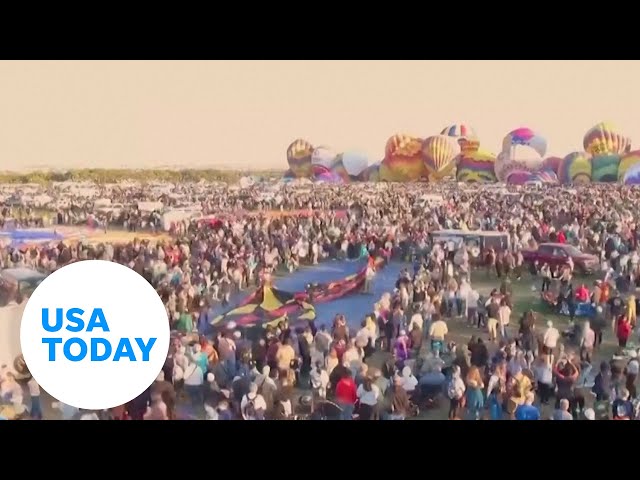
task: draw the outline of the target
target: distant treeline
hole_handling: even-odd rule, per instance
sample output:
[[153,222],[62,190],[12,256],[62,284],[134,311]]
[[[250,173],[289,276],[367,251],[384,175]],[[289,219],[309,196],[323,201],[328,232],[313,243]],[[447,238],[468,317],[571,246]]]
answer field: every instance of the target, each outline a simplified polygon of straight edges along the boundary
[[0,173],[0,183],[9,183],[22,184],[26,183],[47,184],[53,182],[75,181],[80,182],[92,181],[99,184],[116,183],[124,181],[157,182],[163,181],[175,183],[198,182],[202,180],[210,182],[218,181],[229,182],[234,182],[247,175],[263,177],[272,177],[282,176],[283,171],[272,170],[258,171],[244,171],[201,169],[170,170],[164,169],[78,169],[64,172],[48,171],[35,171],[27,173],[18,173],[6,172]]

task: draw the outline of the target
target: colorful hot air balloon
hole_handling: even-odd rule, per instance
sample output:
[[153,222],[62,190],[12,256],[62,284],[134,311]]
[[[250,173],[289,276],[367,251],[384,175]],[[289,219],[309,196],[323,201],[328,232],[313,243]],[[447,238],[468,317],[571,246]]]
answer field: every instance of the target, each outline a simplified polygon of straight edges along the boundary
[[565,184],[575,183],[580,184],[590,183],[592,178],[592,172],[591,155],[585,152],[574,152],[563,158],[558,170],[558,175],[560,183]]
[[640,185],[640,163],[635,163],[627,169],[622,180],[625,185]]
[[507,177],[511,172],[520,171],[526,171],[532,173],[539,171],[542,165],[543,161],[542,157],[537,150],[530,146],[518,144],[515,144],[504,150],[498,155],[495,164],[495,173],[499,181],[506,181]]
[[491,183],[497,180],[494,169],[496,158],[494,154],[480,150],[479,147],[480,143],[475,139],[460,139],[459,144],[461,148],[461,152],[456,159],[457,168],[456,177],[458,181],[463,182]]
[[456,124],[445,127],[439,134],[457,138],[461,137],[466,138],[477,138],[475,131],[470,126],[463,124]]
[[460,150],[458,143],[455,138],[445,135],[438,135],[427,138],[423,143],[422,150],[424,157],[425,166],[429,175],[430,180],[436,180],[441,179],[448,175],[450,175],[455,167],[455,158],[458,154]]
[[640,150],[636,150],[628,153],[622,156],[618,169],[618,180],[622,180],[629,169],[635,165],[640,163]]
[[426,170],[422,156],[422,140],[416,137],[402,134],[398,134],[390,138],[387,142],[385,150],[385,157],[380,167],[380,177],[381,181],[394,182],[404,182],[417,181],[427,176]]
[[312,154],[311,161],[312,165],[320,165],[325,167],[330,168],[335,161],[336,155],[332,150],[326,147],[316,147]]
[[611,124],[602,122],[591,128],[585,135],[583,141],[583,146],[586,152],[594,156],[613,154],[621,155],[626,153],[630,150],[631,140],[619,133],[615,127]]
[[557,174],[549,169],[543,169],[533,175],[533,181],[537,181],[546,184],[555,184],[559,183]]
[[313,177],[316,182],[323,183],[343,183],[343,179],[337,174],[328,168],[324,166],[320,165],[313,165]]
[[591,161],[592,169],[592,182],[616,182],[618,178],[619,165],[621,159],[620,155],[614,154],[602,154],[593,157]]
[[369,163],[368,158],[365,154],[357,152],[345,152],[340,155],[343,165],[348,175],[353,178],[361,175],[363,171],[367,168]]
[[505,180],[507,184],[516,185],[522,185],[528,182],[535,181],[536,179],[536,174],[528,171],[515,170],[517,171],[511,171],[507,176]]
[[330,169],[332,173],[340,177],[346,183],[350,183],[351,179],[343,163],[341,155],[338,155],[335,160]]
[[523,127],[512,131],[503,138],[503,152],[508,150],[516,146],[528,146],[535,150],[541,158],[545,156],[547,148],[547,141],[541,136],[529,128]]
[[540,169],[553,172],[557,174],[558,170],[559,167],[562,161],[562,157],[547,157],[549,158],[545,158]]
[[299,178],[304,177],[311,177],[312,175],[311,160],[314,149],[312,145],[307,141],[302,139],[298,139],[291,143],[287,150],[287,158],[289,166],[294,175]]

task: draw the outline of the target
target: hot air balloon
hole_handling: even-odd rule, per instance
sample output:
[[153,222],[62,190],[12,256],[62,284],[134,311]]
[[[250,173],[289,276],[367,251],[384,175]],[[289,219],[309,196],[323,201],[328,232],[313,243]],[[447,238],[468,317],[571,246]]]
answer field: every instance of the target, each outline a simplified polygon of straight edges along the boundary
[[622,180],[625,185],[640,185],[640,163],[635,163],[627,169]]
[[324,166],[320,165],[313,165],[313,175],[314,181],[321,183],[343,183],[343,179],[337,174],[328,168]]
[[591,155],[585,152],[574,152],[564,157],[559,167],[558,174],[560,183],[565,184],[575,183],[580,184],[590,183],[592,178],[591,176],[592,172]]
[[460,139],[459,144],[461,148],[461,152],[456,159],[457,167],[456,177],[458,181],[463,182],[491,183],[497,180],[494,169],[496,158],[494,154],[479,149],[480,143],[475,139]]
[[353,179],[361,175],[364,170],[368,167],[368,158],[365,154],[357,152],[346,152],[339,155],[345,170],[349,176]]
[[404,182],[415,181],[426,178],[427,174],[422,155],[422,140],[416,137],[402,134],[398,134],[390,138],[387,142],[385,150],[385,157],[380,167],[380,177],[381,181],[394,182]]
[[559,167],[562,161],[562,157],[549,157],[544,159],[543,164],[542,162],[541,170],[544,170],[553,172],[557,174],[558,170]]
[[338,176],[346,183],[350,182],[351,178],[346,169],[343,163],[342,156],[338,155],[331,166],[330,170],[333,174]]
[[326,147],[316,147],[312,154],[311,161],[312,165],[320,165],[325,167],[330,168],[335,161],[336,155],[332,150]]
[[302,139],[298,139],[291,143],[287,150],[287,158],[290,169],[297,178],[304,177],[311,177],[312,175],[311,160],[314,149],[312,145],[307,141]]
[[455,166],[455,158],[458,154],[460,150],[458,143],[454,137],[443,135],[437,135],[428,138],[423,142],[422,151],[426,168],[431,180],[436,180],[441,179],[452,173]]
[[640,150],[636,150],[628,153],[622,156],[618,169],[618,180],[622,180],[627,171],[636,164],[640,164]]
[[507,176],[505,180],[507,184],[518,185],[523,185],[528,182],[536,181],[536,174],[528,171],[517,170],[515,171],[511,171]]
[[616,127],[608,123],[602,122],[591,128],[585,135],[583,141],[584,150],[594,156],[612,154],[622,155],[628,152],[631,144],[631,140],[621,134],[617,131]]
[[368,166],[362,173],[359,178],[360,181],[367,182],[378,182],[380,179],[380,172],[379,174],[380,167],[380,163],[379,163]]
[[533,175],[533,181],[540,182],[546,184],[558,184],[559,182],[558,177],[556,173],[549,169],[543,169]]
[[517,144],[511,146],[507,149],[502,151],[498,156],[495,163],[495,172],[499,181],[506,181],[507,177],[511,172],[520,171],[526,171],[532,173],[539,171],[542,165],[543,161],[542,157],[537,150],[530,146]]
[[593,182],[613,182],[617,181],[620,161],[622,156],[615,154],[602,154],[593,157],[591,161],[592,169],[591,177]]
[[523,127],[512,131],[503,138],[503,152],[508,150],[516,146],[528,146],[533,149],[542,157],[546,154],[547,146],[546,140],[541,136],[529,128]]
[[457,138],[461,137],[466,138],[477,138],[475,131],[470,126],[463,124],[456,124],[445,127],[439,134]]

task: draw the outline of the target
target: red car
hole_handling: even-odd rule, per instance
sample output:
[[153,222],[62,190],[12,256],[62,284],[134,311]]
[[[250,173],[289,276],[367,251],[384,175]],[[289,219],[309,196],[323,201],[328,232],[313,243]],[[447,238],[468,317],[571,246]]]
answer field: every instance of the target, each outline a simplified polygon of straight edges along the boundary
[[537,250],[523,250],[523,256],[525,263],[531,264],[537,261],[539,266],[546,264],[551,266],[556,265],[567,265],[570,257],[573,260],[575,273],[588,274],[595,273],[599,267],[599,260],[597,256],[584,253],[574,246],[560,243],[544,243],[539,245]]

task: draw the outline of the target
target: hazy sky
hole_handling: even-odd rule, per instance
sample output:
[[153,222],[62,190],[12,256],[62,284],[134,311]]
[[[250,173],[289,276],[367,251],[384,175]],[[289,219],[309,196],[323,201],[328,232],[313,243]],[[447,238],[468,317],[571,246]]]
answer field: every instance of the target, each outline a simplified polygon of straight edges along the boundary
[[285,147],[298,136],[339,151],[355,149],[367,153],[373,162],[382,158],[387,137],[399,132],[425,137],[437,133],[447,124],[464,123],[476,128],[482,147],[498,153],[503,136],[515,127],[526,126],[538,131],[548,139],[550,154],[563,155],[582,147],[582,138],[587,129],[599,121],[612,121],[623,133],[640,142],[640,61],[210,61],[196,62],[106,61],[24,62],[0,61],[0,156],[4,171],[29,168],[185,166],[274,167],[286,168]]

